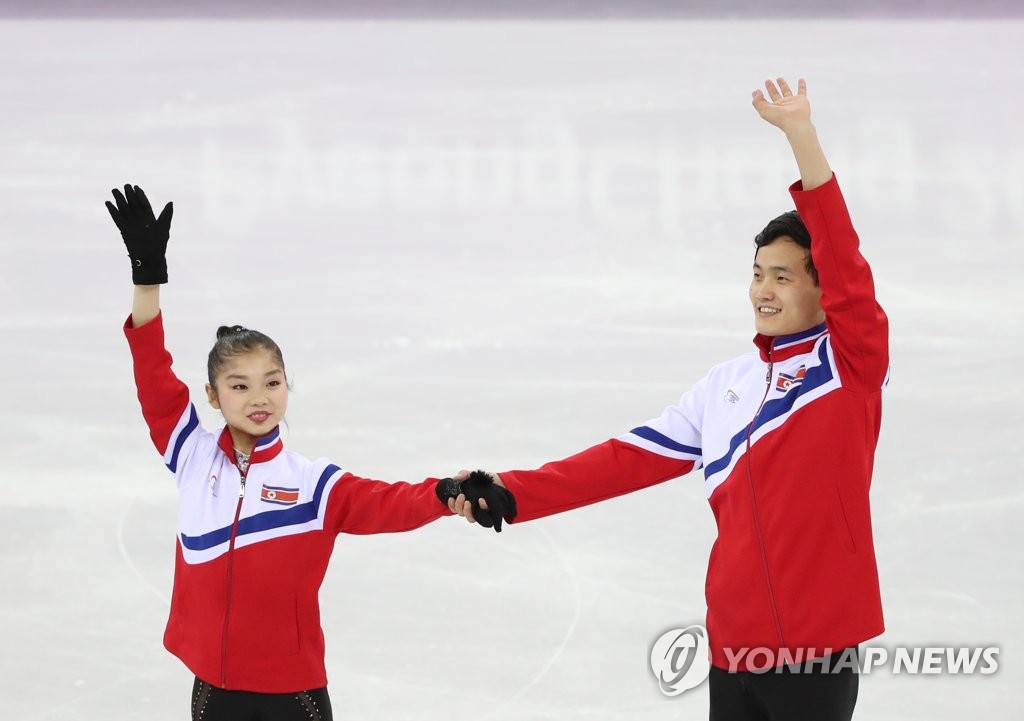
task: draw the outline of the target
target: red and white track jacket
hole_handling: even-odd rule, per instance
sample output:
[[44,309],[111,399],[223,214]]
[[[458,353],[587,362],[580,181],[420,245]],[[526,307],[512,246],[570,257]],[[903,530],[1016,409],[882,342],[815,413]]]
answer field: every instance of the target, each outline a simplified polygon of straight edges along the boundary
[[177,551],[171,607],[163,644],[200,678],[222,688],[279,694],[325,686],[324,639],[320,624],[318,594],[338,533],[367,534],[413,530],[451,512],[435,497],[435,478],[417,484],[380,482],[357,477],[324,458],[309,460],[283,448],[278,428],[256,443],[243,485],[227,427],[217,434],[202,429],[185,385],[172,372],[170,355],[165,348],[161,316],[135,329],[128,318],[124,329],[132,352],[138,394],[153,442],[176,479],[179,492]]
[[875,298],[873,281],[835,178],[808,192],[798,182],[789,189],[812,239],[812,256],[818,272],[826,323],[788,337],[754,337],[757,350],[712,368],[677,404],[627,434],[533,471],[510,471],[499,474],[518,501],[518,523],[604,500],[703,469],[705,489],[719,529],[706,576],[707,624],[714,666],[729,668],[728,647],[734,659],[742,648],[788,649],[793,658],[813,658],[859,643],[884,631],[869,508],[869,489],[880,424],[882,390],[888,379],[888,320]]

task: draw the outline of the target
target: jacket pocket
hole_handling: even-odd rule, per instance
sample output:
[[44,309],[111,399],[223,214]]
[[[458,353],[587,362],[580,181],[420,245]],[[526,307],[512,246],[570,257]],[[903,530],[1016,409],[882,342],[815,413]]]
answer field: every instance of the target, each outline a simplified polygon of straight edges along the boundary
[[834,526],[840,538],[848,553],[852,554],[857,552],[855,539],[849,523],[848,517],[839,486],[834,486],[832,504],[834,520]]
[[299,631],[296,594],[286,593],[273,598],[263,598],[251,601],[245,606],[245,612],[237,612],[237,617],[233,616],[233,625],[237,622],[237,648],[244,654],[260,657],[272,656],[277,657],[297,654],[300,649]]

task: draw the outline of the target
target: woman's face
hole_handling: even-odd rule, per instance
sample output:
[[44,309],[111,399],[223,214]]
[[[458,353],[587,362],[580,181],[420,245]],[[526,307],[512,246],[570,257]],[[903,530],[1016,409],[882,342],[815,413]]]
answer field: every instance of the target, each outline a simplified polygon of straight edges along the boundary
[[251,450],[257,439],[270,433],[284,417],[288,401],[288,391],[284,369],[272,353],[262,348],[244,354],[228,358],[215,380],[216,387],[206,386],[210,404],[221,412],[231,430],[236,447],[246,452]]

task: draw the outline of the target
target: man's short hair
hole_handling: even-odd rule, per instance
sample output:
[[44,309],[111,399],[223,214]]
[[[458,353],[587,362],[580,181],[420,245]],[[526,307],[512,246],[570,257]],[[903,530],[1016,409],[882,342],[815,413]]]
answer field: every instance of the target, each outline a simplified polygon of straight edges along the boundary
[[781,237],[786,236],[807,251],[805,257],[805,267],[816,285],[818,285],[818,275],[810,252],[811,240],[809,232],[796,211],[792,210],[784,213],[770,221],[762,231],[755,236],[755,258],[758,249],[770,244]]

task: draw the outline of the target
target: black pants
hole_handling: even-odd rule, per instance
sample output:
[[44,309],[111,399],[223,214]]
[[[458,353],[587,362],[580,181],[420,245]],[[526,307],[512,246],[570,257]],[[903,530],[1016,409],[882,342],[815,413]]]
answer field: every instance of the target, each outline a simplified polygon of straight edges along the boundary
[[191,710],[191,721],[332,721],[332,712],[327,687],[310,690],[279,694],[270,694],[219,689],[197,678],[193,687]]
[[[826,659],[817,659],[813,662],[759,672],[747,671],[734,673],[712,666],[709,678],[711,721],[849,721],[852,717],[857,698],[859,674],[849,663],[850,654],[859,667],[857,649],[853,648],[836,653]],[[842,662],[845,652],[847,663]]]

